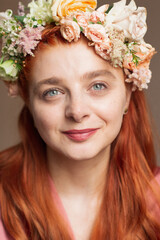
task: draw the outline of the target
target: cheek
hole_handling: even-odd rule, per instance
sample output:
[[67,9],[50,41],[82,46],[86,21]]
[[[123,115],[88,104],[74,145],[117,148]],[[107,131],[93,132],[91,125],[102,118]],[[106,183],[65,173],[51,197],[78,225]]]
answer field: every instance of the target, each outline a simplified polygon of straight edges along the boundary
[[40,106],[34,106],[32,110],[32,113],[35,125],[41,135],[47,134],[47,131],[52,129],[56,129],[58,126],[59,120],[60,122],[61,115],[60,111],[52,107],[43,107],[43,105],[38,105]]
[[107,122],[111,122],[119,124],[122,120],[123,115],[124,111],[125,102],[125,98],[121,96],[121,98],[118,94],[111,97],[107,97],[106,99],[102,99],[102,101],[97,102],[94,106],[94,111],[96,112],[97,116],[99,116],[103,121]]

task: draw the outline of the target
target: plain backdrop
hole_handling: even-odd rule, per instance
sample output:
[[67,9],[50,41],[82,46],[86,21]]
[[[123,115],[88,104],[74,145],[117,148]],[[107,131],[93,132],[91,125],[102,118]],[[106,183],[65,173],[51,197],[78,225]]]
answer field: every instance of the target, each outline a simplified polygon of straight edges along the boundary
[[[148,31],[145,37],[145,41],[149,43],[156,48],[157,54],[153,58],[151,62],[152,78],[151,82],[149,85],[149,89],[144,91],[146,95],[150,108],[151,112],[155,121],[155,124],[153,123],[156,135],[160,134],[160,74],[160,16],[159,12],[160,6],[160,0],[135,0],[137,6],[142,6],[146,7],[148,12],[147,19]],[[18,123],[18,117],[23,104],[22,100],[18,97],[13,99],[8,97],[6,88],[3,82],[0,79],[0,151],[9,147],[19,142],[20,140],[18,132],[17,121]],[[8,9],[12,9],[15,14],[17,13],[18,0],[0,0],[0,12],[6,11],[4,10]],[[98,1],[98,6],[108,3],[110,4],[116,1],[109,0],[103,1]],[[28,0],[24,0],[23,2],[27,7]],[[159,161],[160,165],[160,160],[159,153],[157,153]],[[160,149],[157,147],[157,151]]]

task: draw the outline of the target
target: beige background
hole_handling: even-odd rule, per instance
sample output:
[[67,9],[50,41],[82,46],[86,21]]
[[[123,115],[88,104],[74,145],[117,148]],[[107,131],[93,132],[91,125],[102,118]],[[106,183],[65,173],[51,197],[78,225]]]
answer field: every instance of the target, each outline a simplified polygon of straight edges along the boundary
[[[160,134],[160,74],[160,16],[159,12],[160,6],[160,0],[136,0],[137,6],[144,6],[147,8],[148,12],[147,22],[148,26],[148,31],[145,37],[145,41],[153,45],[159,53],[155,55],[151,62],[151,69],[153,73],[152,81],[149,85],[149,90],[145,91],[149,104],[151,107],[151,111],[155,120],[157,128],[156,133]],[[0,80],[0,151],[10,146],[11,146],[19,141],[19,137],[17,127],[17,119],[21,108],[23,104],[20,98],[11,99],[11,98],[7,96],[7,92],[3,82]],[[13,10],[16,15],[18,0],[0,0],[0,12],[4,11],[9,8]],[[106,3],[112,3],[115,1],[109,0],[101,1],[101,0],[97,2],[99,6]],[[22,2],[27,5],[29,1],[25,0]],[[159,160],[160,164],[160,157]]]

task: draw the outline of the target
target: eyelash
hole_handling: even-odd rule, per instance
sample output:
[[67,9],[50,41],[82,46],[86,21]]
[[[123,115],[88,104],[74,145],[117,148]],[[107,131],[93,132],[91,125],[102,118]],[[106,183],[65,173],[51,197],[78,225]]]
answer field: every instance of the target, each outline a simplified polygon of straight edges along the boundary
[[[46,97],[48,93],[52,92],[53,91],[57,91],[62,92],[60,90],[55,88],[52,88],[47,90],[43,93],[43,97]],[[107,87],[107,85],[103,83],[98,82],[92,85],[92,87],[93,87],[97,85],[103,86],[104,88],[105,89],[95,90],[96,91],[104,91]],[[57,95],[51,96],[49,97],[53,97],[60,94],[55,94]]]

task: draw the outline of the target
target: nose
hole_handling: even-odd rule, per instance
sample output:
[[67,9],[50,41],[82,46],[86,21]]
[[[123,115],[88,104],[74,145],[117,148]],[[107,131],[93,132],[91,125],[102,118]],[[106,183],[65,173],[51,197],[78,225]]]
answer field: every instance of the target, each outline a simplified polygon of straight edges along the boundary
[[87,102],[84,96],[83,96],[79,94],[75,96],[70,96],[69,100],[66,102],[65,115],[66,117],[71,119],[77,122],[82,122],[83,119],[88,117],[89,115],[89,108],[87,104]]

